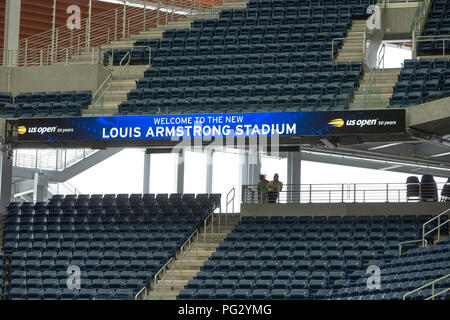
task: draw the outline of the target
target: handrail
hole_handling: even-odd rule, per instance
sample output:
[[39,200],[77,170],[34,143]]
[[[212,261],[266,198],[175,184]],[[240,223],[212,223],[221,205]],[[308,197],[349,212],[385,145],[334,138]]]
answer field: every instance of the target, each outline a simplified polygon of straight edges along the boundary
[[211,220],[211,223],[209,224],[211,227],[211,238],[212,240],[213,230],[214,216],[214,212],[212,212],[204,221],[204,226],[203,230],[204,234],[204,244],[206,243],[206,239],[207,227],[207,221],[210,220]]
[[[184,243],[181,247],[180,250],[180,274],[183,267],[183,259],[187,252],[188,256],[188,268],[190,268],[191,264],[190,253],[193,243],[194,245],[193,239],[195,236],[195,242],[197,250],[197,257],[198,255],[198,242],[199,234],[198,230],[195,230],[191,235]],[[184,247],[189,246],[186,248]]]
[[[437,243],[440,239],[440,230],[442,226],[449,222],[450,219],[448,219],[444,222],[441,225],[440,220],[441,216],[447,213],[448,212],[450,212],[450,208],[429,220],[423,224],[422,229],[422,241],[425,241],[425,237],[429,234],[433,232],[437,229],[438,231],[438,238]],[[437,222],[438,226],[426,232],[425,231],[425,226],[429,224],[436,219],[438,220]]]
[[[95,93],[94,94],[92,100],[92,105],[95,107],[101,100],[106,92],[108,91],[112,84],[112,72],[111,72],[99,87]],[[104,88],[105,86],[106,88],[106,89]]]
[[402,253],[402,245],[410,243],[422,242],[423,246],[427,246],[428,244],[428,243],[426,239],[424,243],[422,239],[418,239],[420,240],[414,240],[406,241],[399,243],[399,255],[403,254]]
[[376,80],[376,79],[380,79],[380,70],[384,70],[385,52],[385,44],[383,43],[379,52],[377,56],[377,64],[376,68],[372,69],[370,72],[368,80],[365,85],[363,90],[364,94],[364,101],[367,106],[368,103],[368,96],[373,93],[372,92],[374,84]]
[[[226,200],[226,213],[228,213],[228,206],[231,202],[233,205],[233,213],[235,208],[234,202],[235,196],[235,189],[234,187],[227,193]],[[232,197],[229,199],[230,194],[232,194]]]
[[435,287],[435,283],[436,283],[450,277],[450,274],[448,274],[444,276],[428,283],[422,286],[407,293],[403,296],[403,300],[406,300],[406,297],[427,287],[431,285],[432,287],[432,296],[429,297],[424,300],[428,300],[430,299],[434,300],[434,296],[435,297],[448,291],[450,288],[447,289],[440,292],[439,294],[435,295],[434,293]]
[[[285,184],[283,189],[279,194],[279,203],[341,203],[348,202],[359,203],[390,202],[399,203],[413,201],[420,201],[439,202],[439,189],[444,188],[447,182],[440,182],[436,183],[378,183],[328,184]],[[242,188],[242,203],[251,204],[255,204],[254,195],[257,191],[257,185],[244,185]],[[447,198],[442,198],[440,203],[450,203]]]
[[144,300],[139,298],[143,297],[142,298],[147,294],[147,290],[149,290],[145,287],[144,287],[135,295],[135,299],[133,300]]
[[[342,40],[364,40],[365,38],[365,36],[359,36],[361,37],[356,37],[338,38],[333,38],[332,41],[331,51],[332,55],[331,55],[334,59],[334,53],[335,41]],[[365,41],[363,41],[363,54],[365,50]]]
[[[175,263],[175,259],[173,257],[169,259],[164,266],[160,268],[160,269],[153,277],[153,280],[154,284],[152,287],[152,283],[151,281],[152,279],[150,279],[150,290],[155,290],[161,281],[164,280],[164,279],[167,274],[167,272],[171,270],[171,269],[168,270],[167,268],[171,262],[173,264]],[[159,274],[163,274],[163,277],[160,279],[158,279]]]

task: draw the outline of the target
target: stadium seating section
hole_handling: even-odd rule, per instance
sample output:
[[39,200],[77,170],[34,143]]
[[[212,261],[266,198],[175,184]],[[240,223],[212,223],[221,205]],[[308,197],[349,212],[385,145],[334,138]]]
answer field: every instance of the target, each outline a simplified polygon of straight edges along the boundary
[[418,60],[414,59],[408,59],[404,61],[403,68],[398,77],[398,81],[394,88],[394,93],[390,101],[390,107],[407,107],[417,105],[422,103],[439,99],[450,95],[450,64],[448,58],[422,58]]
[[[388,285],[384,283],[385,291],[375,297],[382,299],[390,299],[401,298],[402,293],[422,282],[436,278],[450,268],[448,244],[438,247],[416,249],[416,244],[405,245],[411,249],[407,255],[399,256],[399,242],[418,239],[423,223],[430,219],[432,215],[412,216],[389,215],[391,216],[346,216],[254,217],[243,217],[240,222],[204,265],[194,280],[189,281],[185,288],[179,294],[178,299],[292,299],[369,298],[373,293],[349,284],[355,281],[359,284],[369,265],[382,266],[389,269]],[[406,267],[405,272],[415,272],[412,279],[402,274],[402,267]],[[407,286],[399,285],[399,281],[414,281]],[[414,255],[420,255],[420,258],[410,258]]]
[[[9,260],[7,295],[9,299],[132,299],[139,290],[148,285],[148,281],[167,261],[199,225],[220,203],[220,194],[200,194],[196,196],[192,194],[158,194],[108,195],[55,196],[47,203],[11,203],[7,209],[3,246],[5,257]],[[72,265],[79,266],[81,270],[81,290],[70,290],[67,286],[67,268]]]
[[436,36],[430,39],[436,39],[436,41],[425,41],[419,42],[419,49],[421,53],[428,54],[437,54],[441,55],[442,53],[449,54],[450,50],[450,41],[439,41],[439,36],[446,36],[450,35],[450,3],[446,0],[433,0],[432,7],[427,20],[423,34],[423,36]]
[[[333,285],[332,290],[322,293],[332,299],[358,300],[363,299],[384,300],[402,299],[403,295],[445,275],[450,274],[450,237],[447,237],[444,241],[438,242],[436,246],[423,248],[411,249],[406,253],[381,265],[384,280],[380,289],[375,291],[367,289],[367,281],[368,273],[355,281],[336,281]],[[430,286],[424,289],[410,295],[406,299],[426,299],[432,295],[432,290]],[[438,292],[450,286],[450,282],[448,278],[443,281],[436,283],[435,290]],[[438,298],[443,299],[450,296],[448,293]]]
[[119,114],[192,113],[279,111],[322,111],[347,109],[363,71],[362,61],[347,63],[333,63],[332,59],[342,41],[336,41],[332,51],[332,39],[345,37],[352,18],[367,18],[366,8],[375,1],[369,0],[271,0],[256,1],[250,0],[247,9],[222,10],[219,19],[195,20],[190,29],[170,29],[165,31],[162,39],[140,40],[135,42],[136,47],[148,46],[148,49],[119,50],[111,51],[115,61],[119,61],[130,51],[132,62],[147,61],[151,54],[152,66],[145,72],[145,77],[137,82],[137,88],[129,93],[126,101],[119,106]]
[[92,95],[92,91],[66,91],[64,92],[47,92],[25,93],[21,93],[13,99],[10,93],[0,93],[0,112],[3,117],[11,118],[20,117],[40,117],[77,116],[81,116],[82,108],[85,108],[91,104]]

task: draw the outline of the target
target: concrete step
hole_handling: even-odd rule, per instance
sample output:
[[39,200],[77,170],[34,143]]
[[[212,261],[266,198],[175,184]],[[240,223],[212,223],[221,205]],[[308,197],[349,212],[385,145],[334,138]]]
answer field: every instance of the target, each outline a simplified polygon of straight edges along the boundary
[[180,275],[180,273],[175,271],[171,272],[167,275],[165,279],[166,281],[175,280],[191,280],[197,275],[198,271],[196,270],[183,270],[183,271]]

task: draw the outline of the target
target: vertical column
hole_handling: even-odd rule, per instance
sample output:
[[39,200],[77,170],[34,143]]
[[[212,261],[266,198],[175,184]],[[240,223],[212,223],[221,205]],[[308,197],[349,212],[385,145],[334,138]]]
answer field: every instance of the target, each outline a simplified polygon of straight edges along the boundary
[[148,149],[146,149],[144,155],[144,161],[143,180],[143,193],[146,194],[150,193],[150,177],[151,159],[151,155]]
[[34,176],[33,198],[34,203],[35,202],[40,202],[47,201],[48,199],[48,184],[49,180],[47,176],[46,176],[42,173],[35,173]]
[[18,61],[19,37],[20,28],[21,8],[21,0],[6,0],[5,17],[4,45],[4,62],[8,61],[8,66],[13,66],[17,65]]
[[248,155],[249,160],[248,167],[248,175],[247,173],[248,180],[248,184],[253,185],[253,184],[257,184],[259,179],[259,175],[261,172],[261,158],[260,154],[256,151],[252,152]]
[[0,168],[1,172],[0,173],[1,177],[0,184],[0,214],[6,214],[6,208],[9,204],[11,200],[12,173],[13,164],[12,159],[8,159],[8,153],[2,145],[2,149],[0,153]]
[[213,156],[214,150],[210,150],[208,149],[205,151],[206,155],[206,193],[212,193],[213,175]]
[[287,153],[287,177],[288,181],[287,182],[288,186],[284,189],[289,192],[287,194],[287,199],[288,203],[300,203],[300,195],[301,173],[301,151],[299,147],[298,151],[292,151]]
[[182,150],[178,153],[177,157],[176,170],[177,173],[176,178],[176,192],[179,193],[183,193],[184,191],[184,170],[185,166],[184,151]]

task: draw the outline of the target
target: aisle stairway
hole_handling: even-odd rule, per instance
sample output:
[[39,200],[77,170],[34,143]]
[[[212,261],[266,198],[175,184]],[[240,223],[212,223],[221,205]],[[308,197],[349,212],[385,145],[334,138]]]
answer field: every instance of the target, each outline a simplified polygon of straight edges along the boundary
[[335,58],[335,61],[341,62],[348,61],[363,61],[364,59],[363,47],[364,43],[364,37],[366,26],[366,20],[352,20],[352,25],[350,29],[348,29],[346,38],[343,42],[343,46],[338,50],[338,54]]
[[[168,272],[165,278],[160,282],[155,290],[149,292],[149,295],[144,297],[145,300],[175,300],[180,290],[182,290],[187,283],[195,277],[203,265],[216,250],[219,245],[240,221],[240,215],[230,215],[225,223],[225,218],[221,218],[221,223],[220,230],[218,229],[219,223],[218,219],[215,218],[214,226],[212,235],[209,227],[207,227],[206,240],[204,243],[205,231],[200,229],[199,240],[198,245],[194,244],[181,261],[178,257],[172,270]],[[188,266],[188,257],[190,254],[190,263]]]
[[378,74],[374,79],[372,88],[366,99],[364,90],[367,84],[370,80],[371,69],[365,70],[363,78],[360,81],[360,87],[355,92],[355,98],[348,108],[353,109],[371,109],[378,108],[376,109],[386,108],[389,104],[389,100],[393,93],[393,88],[396,82],[401,69],[396,68],[394,69],[381,69]]

